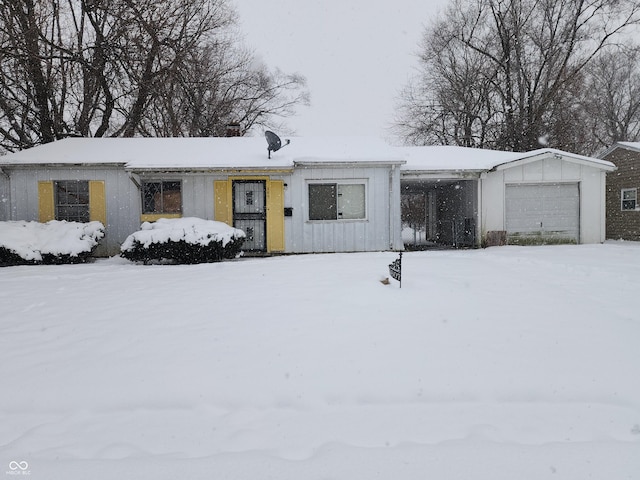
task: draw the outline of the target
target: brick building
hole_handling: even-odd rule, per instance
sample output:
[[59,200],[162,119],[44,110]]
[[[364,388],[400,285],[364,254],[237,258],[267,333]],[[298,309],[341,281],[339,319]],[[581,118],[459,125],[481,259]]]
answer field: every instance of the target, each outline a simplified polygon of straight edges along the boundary
[[615,164],[618,170],[612,172],[608,172],[606,178],[606,238],[640,241],[640,205],[638,195],[640,188],[640,142],[618,142],[604,152],[601,157]]

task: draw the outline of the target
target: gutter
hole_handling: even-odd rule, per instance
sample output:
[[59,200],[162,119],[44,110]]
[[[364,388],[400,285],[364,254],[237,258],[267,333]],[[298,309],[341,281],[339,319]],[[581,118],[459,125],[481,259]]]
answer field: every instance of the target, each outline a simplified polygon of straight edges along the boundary
[[394,167],[406,164],[406,161],[402,160],[360,160],[356,159],[340,160],[328,160],[324,161],[320,160],[313,160],[300,160],[294,161],[294,167],[329,167],[327,168],[336,167],[371,167],[390,166]]
[[187,167],[183,168],[166,168],[158,166],[159,167],[146,167],[124,168],[129,175],[133,174],[136,175],[148,173],[163,173],[186,174],[200,174],[207,173],[214,174],[218,173],[233,174],[245,174],[249,173],[272,174],[289,174],[293,172],[293,168],[254,167],[213,167],[191,168]]

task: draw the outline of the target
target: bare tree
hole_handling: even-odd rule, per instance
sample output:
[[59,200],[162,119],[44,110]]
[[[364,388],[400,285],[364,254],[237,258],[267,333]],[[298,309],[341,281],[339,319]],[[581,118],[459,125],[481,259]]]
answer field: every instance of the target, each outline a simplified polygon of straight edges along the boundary
[[286,75],[257,65],[254,56],[244,52],[232,30],[236,15],[225,0],[151,0],[144,2],[133,0],[0,0],[0,115],[0,147],[10,151],[48,142],[70,135],[93,136],[180,135],[219,135],[224,131],[220,126],[230,121],[241,122],[245,132],[253,125],[291,114],[296,106],[307,101],[304,78],[298,75]]
[[495,66],[488,64],[480,53],[452,39],[456,26],[452,26],[446,19],[434,24],[430,31],[425,34],[421,42],[420,65],[420,75],[403,90],[396,127],[399,132],[410,144],[445,144],[480,148],[491,142],[493,136],[492,121],[495,115],[493,86],[497,75]]
[[295,113],[295,107],[309,104],[305,78],[297,74],[288,75],[277,70],[271,71],[250,53],[235,46],[230,42],[217,42],[192,51],[187,62],[163,84],[161,94],[154,98],[145,123],[148,134],[163,136],[224,136],[228,124],[239,124],[242,136],[257,125],[272,127],[275,118],[285,118]]
[[[611,47],[634,25],[640,21],[640,4],[633,0],[455,0],[439,22],[429,27],[421,50],[426,53],[421,58],[422,71],[432,72],[419,77],[413,89],[414,95],[403,100],[399,129],[404,137],[413,140],[416,130],[414,118],[407,120],[405,113],[424,105],[439,118],[453,118],[452,122],[420,123],[419,127],[430,133],[430,139],[452,139],[456,144],[480,146],[508,150],[527,150],[538,147],[541,142],[557,146],[576,144],[575,139],[562,137],[568,132],[563,115],[582,79],[582,73],[598,54]],[[468,129],[470,118],[475,118],[475,128]],[[472,133],[459,137],[456,130]],[[461,109],[470,112],[460,117]]]
[[595,151],[619,141],[640,141],[640,48],[629,48],[605,52],[594,61],[588,69],[588,79],[583,100],[583,107],[590,120],[593,146],[591,150]]

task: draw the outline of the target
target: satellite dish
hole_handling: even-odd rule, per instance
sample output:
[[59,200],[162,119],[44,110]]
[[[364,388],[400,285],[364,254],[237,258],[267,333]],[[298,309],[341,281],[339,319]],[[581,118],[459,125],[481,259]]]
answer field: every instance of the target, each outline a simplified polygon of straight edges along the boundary
[[[277,135],[271,131],[265,131],[265,137],[267,141],[268,145],[268,158],[270,158],[271,151],[275,152],[279,150],[283,146],[281,140],[278,135]],[[291,142],[289,140],[285,140],[285,146]]]

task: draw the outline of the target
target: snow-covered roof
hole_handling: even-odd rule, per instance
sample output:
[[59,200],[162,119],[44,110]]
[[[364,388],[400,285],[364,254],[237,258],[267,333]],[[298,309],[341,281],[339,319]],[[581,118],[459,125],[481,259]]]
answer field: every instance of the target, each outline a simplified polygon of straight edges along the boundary
[[617,142],[621,145],[640,150],[640,142]]
[[480,172],[512,166],[517,162],[528,162],[551,156],[608,170],[616,169],[611,162],[552,149],[543,149],[522,153],[498,151],[451,146],[394,147],[376,137],[294,137],[277,152],[272,152],[269,160],[267,153],[267,143],[263,137],[197,138],[69,138],[0,157],[0,165],[40,165],[51,164],[74,165],[121,165],[130,170],[138,170],[275,169],[290,169],[298,165],[365,163],[400,164],[404,172]]
[[615,169],[614,164],[608,161],[584,156],[549,148],[535,150],[527,152],[509,152],[453,146],[414,146],[412,147],[400,147],[406,160],[406,164],[402,166],[402,171],[415,172],[444,172],[448,171],[467,172],[481,172],[513,166],[515,162],[524,162],[535,161],[543,157],[551,156],[578,163],[591,164],[607,170]]
[[599,156],[604,157],[610,153],[618,148],[623,148],[635,151],[640,152],[640,142],[617,142],[603,151]]
[[398,163],[402,161],[396,149],[377,138],[359,137],[292,137],[288,146],[283,138],[283,147],[268,158],[267,143],[263,137],[192,138],[69,138],[0,157],[0,165],[49,164],[84,165],[97,165],[118,164],[132,170],[161,169],[205,169],[228,168],[252,168],[267,169],[290,168],[299,163],[334,162],[367,162]]

